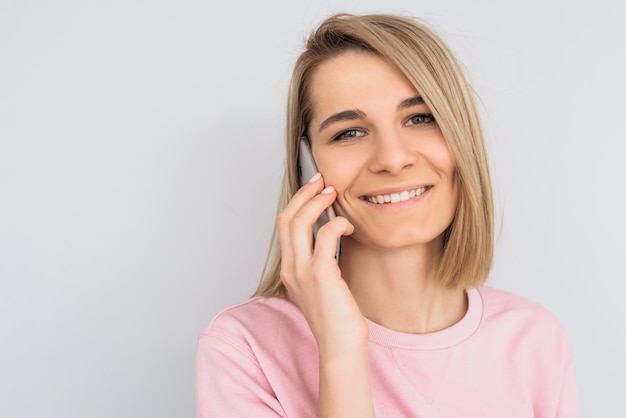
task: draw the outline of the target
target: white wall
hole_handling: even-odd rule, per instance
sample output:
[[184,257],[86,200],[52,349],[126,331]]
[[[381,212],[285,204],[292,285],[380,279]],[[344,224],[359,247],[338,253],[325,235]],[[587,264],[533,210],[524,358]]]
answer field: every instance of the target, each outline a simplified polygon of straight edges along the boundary
[[216,6],[209,1],[3,1],[0,5],[0,417],[179,417],[195,415],[193,369],[197,333],[220,308],[245,299],[255,288],[272,228],[282,161],[282,135],[286,87],[292,65],[309,30],[331,12],[393,11],[421,16],[437,28],[465,63],[483,103],[502,227],[491,284],[520,293],[547,306],[561,319],[572,339],[584,417],[618,417],[626,381],[626,365],[620,344],[626,312],[623,262],[626,206],[623,199],[626,75],[624,3],[611,0],[582,1],[528,0],[522,2],[445,0],[367,1],[228,1]]

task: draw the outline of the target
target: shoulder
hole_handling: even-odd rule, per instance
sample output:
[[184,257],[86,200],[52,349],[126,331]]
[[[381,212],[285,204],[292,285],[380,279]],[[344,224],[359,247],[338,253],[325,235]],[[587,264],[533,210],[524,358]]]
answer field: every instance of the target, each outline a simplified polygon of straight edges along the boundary
[[310,332],[305,320],[298,308],[292,303],[286,299],[278,297],[255,297],[242,303],[227,308],[218,313],[199,335],[200,342],[210,340],[219,340],[232,346],[240,351],[252,353],[260,349],[264,351],[269,350],[286,335],[301,335]]
[[478,290],[483,300],[485,319],[497,318],[503,316],[513,319],[524,320],[541,319],[542,322],[547,321],[554,325],[558,322],[555,316],[547,309],[541,305],[525,297],[506,291],[489,287],[483,287]]
[[506,337],[522,347],[534,347],[542,351],[550,349],[555,355],[555,351],[567,358],[571,356],[568,337],[561,323],[553,313],[543,306],[529,299],[513,293],[489,287],[483,287],[479,289],[483,302],[483,328],[489,332],[497,333],[500,339]]
[[201,416],[227,416],[232,417],[255,416],[273,417],[287,416],[279,399],[280,389],[288,377],[282,370],[284,353],[280,348],[288,339],[284,335],[300,328],[301,315],[296,306],[284,299],[255,297],[247,301],[227,308],[218,313],[200,333],[195,364],[197,399],[197,408]]
[[200,334],[200,338],[207,334],[224,331],[228,332],[239,331],[243,331],[252,327],[257,328],[267,326],[273,327],[278,323],[288,319],[295,321],[302,319],[300,312],[296,306],[285,298],[277,297],[254,297],[246,301],[226,308],[219,312],[211,321],[208,326],[204,328]]

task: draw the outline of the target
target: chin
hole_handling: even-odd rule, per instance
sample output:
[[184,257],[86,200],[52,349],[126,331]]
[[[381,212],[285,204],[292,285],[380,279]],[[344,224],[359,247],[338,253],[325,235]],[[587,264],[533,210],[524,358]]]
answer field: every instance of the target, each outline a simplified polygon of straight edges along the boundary
[[428,233],[425,231],[408,231],[388,232],[383,232],[368,234],[368,236],[363,236],[355,232],[350,238],[360,245],[382,250],[393,250],[435,246],[439,248],[443,248],[443,232],[436,232]]

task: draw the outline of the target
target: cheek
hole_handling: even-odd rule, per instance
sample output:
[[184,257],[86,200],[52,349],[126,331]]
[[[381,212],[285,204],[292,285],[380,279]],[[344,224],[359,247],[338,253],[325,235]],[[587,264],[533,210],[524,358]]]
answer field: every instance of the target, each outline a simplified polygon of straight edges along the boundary
[[439,161],[442,166],[450,167],[454,167],[454,159],[449,147],[447,143],[441,136],[440,138],[433,147],[433,153],[435,158]]
[[324,179],[325,185],[335,187],[339,194],[347,188],[359,169],[359,165],[354,158],[350,158],[340,153],[319,153],[315,158],[318,168]]
[[452,154],[450,151],[448,146],[443,137],[440,137],[430,143],[428,148],[423,150],[423,154],[429,161],[431,165],[439,174],[443,178],[455,181],[456,175],[456,165]]
[[454,210],[455,212],[458,205],[460,194],[460,186],[458,177],[455,165],[452,163],[447,166],[445,172],[446,172],[446,176],[450,184],[450,191],[451,199],[453,203]]
[[431,166],[437,173],[447,191],[446,204],[452,213],[456,212],[459,200],[460,192],[460,188],[455,161],[445,141],[442,137],[432,143],[427,152],[427,157]]

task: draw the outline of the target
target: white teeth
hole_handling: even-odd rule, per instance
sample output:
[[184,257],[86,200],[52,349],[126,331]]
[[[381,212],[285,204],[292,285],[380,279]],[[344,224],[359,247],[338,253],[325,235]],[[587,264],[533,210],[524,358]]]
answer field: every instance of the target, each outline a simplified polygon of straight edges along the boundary
[[391,203],[395,203],[408,200],[408,199],[413,198],[420,195],[426,191],[428,187],[426,186],[420,188],[396,193],[381,195],[367,197],[366,200],[372,203],[378,204]]

